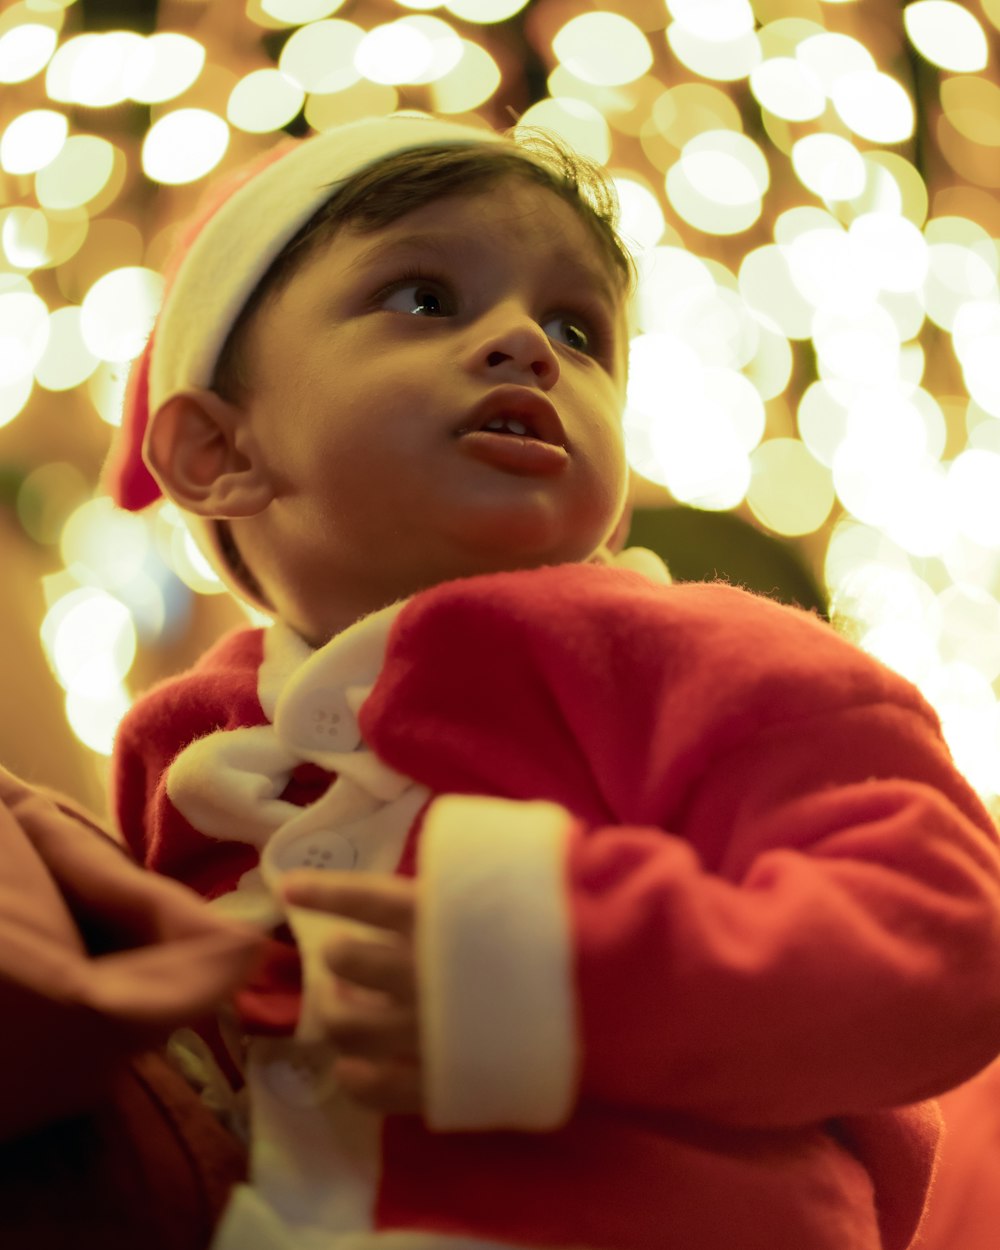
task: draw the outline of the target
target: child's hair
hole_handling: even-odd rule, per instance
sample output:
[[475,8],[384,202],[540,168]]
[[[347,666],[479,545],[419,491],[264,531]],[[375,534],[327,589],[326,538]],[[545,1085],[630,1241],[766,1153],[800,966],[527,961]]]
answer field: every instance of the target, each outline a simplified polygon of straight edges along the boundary
[[506,177],[521,177],[554,192],[574,209],[591,232],[599,252],[626,299],[635,286],[634,262],[618,234],[619,206],[613,183],[601,166],[574,151],[549,132],[519,128],[506,143],[428,145],[398,152],[364,169],[340,185],[279,252],[243,307],[221,349],[213,377],[213,389],[225,398],[236,399],[248,390],[244,347],[249,326],[260,307],[280,292],[315,253],[329,245],[336,233],[347,224],[362,232],[375,231],[434,201],[451,195],[476,194]]

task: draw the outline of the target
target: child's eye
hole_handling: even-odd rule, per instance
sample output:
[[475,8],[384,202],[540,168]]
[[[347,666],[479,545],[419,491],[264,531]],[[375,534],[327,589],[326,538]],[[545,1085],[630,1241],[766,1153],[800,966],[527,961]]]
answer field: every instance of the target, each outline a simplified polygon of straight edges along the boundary
[[427,317],[440,317],[454,314],[454,300],[440,284],[424,280],[416,281],[411,280],[398,284],[381,299],[381,306],[387,310]]
[[598,336],[590,331],[583,320],[577,317],[557,316],[549,319],[541,326],[548,336],[585,355],[596,355],[599,347]]

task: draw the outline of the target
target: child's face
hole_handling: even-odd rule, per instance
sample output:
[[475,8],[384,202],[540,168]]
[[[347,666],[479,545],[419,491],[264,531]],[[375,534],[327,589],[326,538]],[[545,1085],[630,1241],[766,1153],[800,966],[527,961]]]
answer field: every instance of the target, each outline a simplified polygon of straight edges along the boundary
[[371,233],[346,227],[257,313],[247,344],[250,382],[244,413],[273,486],[273,499],[259,515],[234,523],[234,535],[281,616],[316,644],[360,615],[433,584],[459,576],[587,559],[607,537],[623,506],[626,474],[621,431],[626,355],[623,302],[618,283],[581,218],[553,192],[511,177],[484,192],[439,200]]

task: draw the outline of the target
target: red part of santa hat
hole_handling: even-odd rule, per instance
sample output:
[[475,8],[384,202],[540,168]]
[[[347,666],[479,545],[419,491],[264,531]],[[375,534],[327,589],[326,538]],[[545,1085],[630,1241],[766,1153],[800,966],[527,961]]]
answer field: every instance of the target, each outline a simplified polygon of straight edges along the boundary
[[217,181],[210,197],[181,233],[166,269],[163,303],[148,342],[130,370],[124,398],[121,427],[104,470],[105,487],[118,506],[137,512],[160,498],[162,491],[144,461],[143,448],[150,415],[171,397],[187,389],[210,388],[220,353],[241,310],[284,246],[346,179],[387,157],[412,148],[445,143],[467,144],[500,141],[500,137],[490,130],[416,114],[399,114],[388,117],[363,119],[299,141],[280,144],[259,159]]

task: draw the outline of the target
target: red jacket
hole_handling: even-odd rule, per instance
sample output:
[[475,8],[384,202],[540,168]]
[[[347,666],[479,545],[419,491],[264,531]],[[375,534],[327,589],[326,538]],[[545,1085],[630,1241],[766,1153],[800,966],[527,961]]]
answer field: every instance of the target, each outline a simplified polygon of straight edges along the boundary
[[[413,598],[393,617],[382,663],[357,716],[363,742],[387,768],[423,787],[432,802],[407,832],[399,869],[422,875],[420,958],[431,1125],[401,1116],[385,1120],[371,1213],[375,1229],[431,1230],[518,1245],[642,1250],[680,1246],[709,1250],[904,1250],[919,1224],[936,1146],[935,1110],[916,1104],[969,1077],[1000,1051],[1000,866],[991,820],[952,764],[933,713],[913,688],[808,615],[722,585],[651,586],[634,574],[584,565],[448,582]],[[263,636],[253,631],[225,640],[188,675],[140,700],[121,728],[114,775],[122,831],[151,866],[219,895],[257,862],[251,845],[205,838],[172,807],[163,776],[180,749],[197,736],[269,723],[255,689]],[[309,665],[328,686],[337,639],[304,663],[270,712],[303,761],[324,758],[302,735]],[[316,796],[328,780],[300,763],[279,776],[293,804]]]

